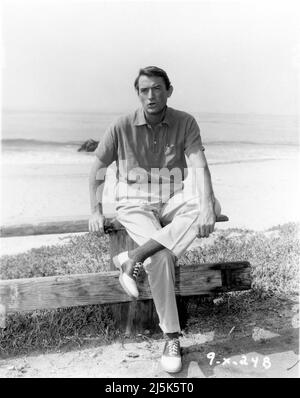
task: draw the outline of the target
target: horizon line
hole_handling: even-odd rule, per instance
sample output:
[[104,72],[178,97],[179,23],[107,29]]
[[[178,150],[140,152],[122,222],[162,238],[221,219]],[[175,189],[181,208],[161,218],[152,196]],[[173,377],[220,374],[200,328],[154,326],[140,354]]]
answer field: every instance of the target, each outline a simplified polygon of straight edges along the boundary
[[[12,108],[8,109],[1,109],[0,114],[7,113],[61,113],[72,114],[76,113],[87,114],[93,114],[97,113],[108,114],[125,114],[134,111],[137,107],[130,110],[124,110],[112,111],[100,109],[81,109],[83,110],[75,109],[33,109],[35,108],[29,109]],[[246,112],[236,112],[230,111],[232,112],[218,111],[201,111],[189,110],[188,112],[192,113],[201,114],[212,114],[235,115],[256,115],[260,116],[264,115],[279,116],[292,116],[296,117],[300,115],[297,113],[282,113],[260,112],[256,112],[252,111]]]

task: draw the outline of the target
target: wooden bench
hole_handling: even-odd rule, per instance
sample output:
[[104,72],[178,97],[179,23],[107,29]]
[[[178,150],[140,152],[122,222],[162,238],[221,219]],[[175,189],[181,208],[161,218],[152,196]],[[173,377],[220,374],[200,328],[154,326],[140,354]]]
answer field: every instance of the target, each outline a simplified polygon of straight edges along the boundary
[[[47,277],[6,280],[0,280],[0,326],[5,327],[5,316],[10,313],[96,304],[110,304],[115,321],[119,328],[127,334],[139,333],[147,329],[151,329],[158,321],[146,273],[142,272],[138,280],[140,294],[138,300],[132,300],[122,289],[118,280],[119,273],[111,262],[110,271],[88,274],[79,274]],[[175,289],[181,322],[185,317],[185,298],[190,296],[211,295],[222,292],[251,289],[250,262],[242,261],[234,262],[203,264],[190,264],[183,267],[176,267],[176,280]],[[81,232],[88,232],[87,219],[74,221],[48,222],[43,223],[1,227],[1,237]],[[124,228],[114,218],[107,218],[104,231],[110,235],[110,253],[112,257],[122,251],[134,249],[137,245],[129,236]],[[221,216],[216,220],[219,222],[228,220],[227,216]]]

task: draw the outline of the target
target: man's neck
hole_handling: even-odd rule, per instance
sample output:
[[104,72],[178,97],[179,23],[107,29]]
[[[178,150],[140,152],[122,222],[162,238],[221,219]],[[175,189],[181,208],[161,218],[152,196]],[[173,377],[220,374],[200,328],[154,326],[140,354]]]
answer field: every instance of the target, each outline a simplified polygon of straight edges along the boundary
[[164,119],[167,107],[166,105],[165,108],[159,113],[154,115],[148,114],[144,112],[145,118],[148,123],[152,126],[154,126],[158,124]]

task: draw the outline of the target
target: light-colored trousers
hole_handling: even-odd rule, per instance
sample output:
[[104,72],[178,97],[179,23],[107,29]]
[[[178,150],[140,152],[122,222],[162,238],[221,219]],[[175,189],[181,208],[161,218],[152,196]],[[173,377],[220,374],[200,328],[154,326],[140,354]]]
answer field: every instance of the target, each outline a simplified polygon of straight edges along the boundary
[[[121,224],[125,227],[130,237],[140,246],[147,242],[150,239],[155,240],[166,248],[155,253],[144,262],[144,268],[147,273],[151,291],[154,302],[159,319],[159,325],[164,333],[180,332],[179,320],[175,294],[175,268],[176,258],[182,255],[195,239],[198,233],[199,201],[199,197],[184,189],[178,189],[172,197],[162,201],[156,200],[150,200],[144,195],[133,188],[127,187],[128,191],[128,197],[120,200],[117,205],[117,218]],[[217,215],[221,215],[221,208],[219,203],[216,199],[215,210]]]

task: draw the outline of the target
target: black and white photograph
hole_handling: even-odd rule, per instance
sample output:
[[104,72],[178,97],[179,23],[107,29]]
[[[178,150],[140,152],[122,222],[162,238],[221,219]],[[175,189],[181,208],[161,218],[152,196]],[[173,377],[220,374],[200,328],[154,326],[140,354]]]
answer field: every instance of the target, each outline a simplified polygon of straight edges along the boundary
[[133,395],[171,393],[200,393],[198,379],[299,379],[300,153],[300,4],[291,0],[4,0],[1,4],[0,63],[1,112],[0,269],[0,379],[99,379],[101,393],[119,392]]

